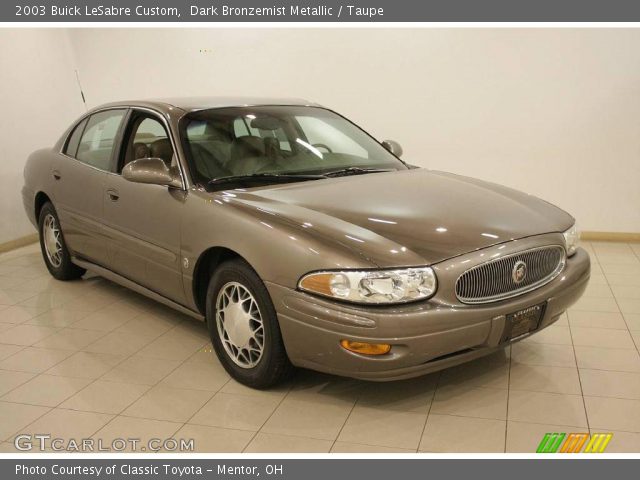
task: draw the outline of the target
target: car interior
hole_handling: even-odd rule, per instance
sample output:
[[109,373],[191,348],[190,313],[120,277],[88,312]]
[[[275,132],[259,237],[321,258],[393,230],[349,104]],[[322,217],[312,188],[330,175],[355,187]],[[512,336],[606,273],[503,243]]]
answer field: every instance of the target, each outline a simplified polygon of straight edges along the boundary
[[171,142],[163,125],[157,120],[148,116],[141,115],[134,119],[128,130],[129,132],[125,137],[125,153],[123,162],[119,172],[125,166],[132,161],[144,158],[161,158],[170,169],[174,160],[173,156],[174,152]]
[[187,137],[192,159],[198,176],[205,179],[211,179],[233,175],[244,175],[276,172],[320,169],[336,161],[336,157],[350,157],[348,161],[353,162],[353,155],[335,154],[325,144],[308,145],[302,148],[299,137],[305,138],[298,125],[293,125],[291,121],[268,116],[249,119],[244,117],[228,118],[202,121],[198,120],[191,121],[187,128]]

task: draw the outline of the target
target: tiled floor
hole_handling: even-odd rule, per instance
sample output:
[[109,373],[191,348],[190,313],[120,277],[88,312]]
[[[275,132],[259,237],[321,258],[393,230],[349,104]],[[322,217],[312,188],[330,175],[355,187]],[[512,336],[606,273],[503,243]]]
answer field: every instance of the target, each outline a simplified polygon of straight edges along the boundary
[[253,391],[229,379],[210,350],[204,325],[95,276],[73,283],[57,282],[47,274],[36,245],[0,255],[0,451],[12,451],[16,433],[50,433],[53,437],[83,439],[141,438],[194,438],[197,451],[220,452],[460,452],[533,452],[545,432],[614,432],[608,452],[640,452],[640,244],[593,243],[584,245],[592,255],[592,278],[586,294],[557,324],[499,354],[432,375],[404,382],[374,384],[302,371],[287,385],[267,392]]

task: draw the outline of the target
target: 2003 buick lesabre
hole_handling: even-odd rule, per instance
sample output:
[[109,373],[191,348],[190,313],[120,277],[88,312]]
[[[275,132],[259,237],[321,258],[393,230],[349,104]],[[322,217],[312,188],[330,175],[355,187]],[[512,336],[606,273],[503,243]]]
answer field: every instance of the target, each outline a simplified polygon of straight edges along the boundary
[[553,323],[583,293],[590,275],[589,256],[578,245],[573,217],[549,203],[512,189],[461,176],[412,167],[400,160],[401,147],[393,141],[378,142],[361,129],[333,111],[305,101],[207,98],[113,103],[96,108],[75,122],[53,148],[33,152],[26,165],[23,197],[27,214],[38,228],[44,260],[50,273],[59,280],[77,279],[88,269],[193,316],[206,319],[215,351],[227,371],[239,381],[259,389],[283,380],[294,365],[361,379],[384,380],[408,378],[464,362],[500,349]]

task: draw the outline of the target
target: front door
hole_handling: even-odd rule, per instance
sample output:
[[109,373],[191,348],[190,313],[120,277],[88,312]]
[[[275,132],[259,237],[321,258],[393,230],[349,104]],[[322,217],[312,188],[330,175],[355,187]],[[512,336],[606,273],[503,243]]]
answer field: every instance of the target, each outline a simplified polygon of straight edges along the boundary
[[136,159],[156,157],[163,159],[170,167],[176,161],[171,140],[163,122],[155,114],[133,110],[125,129],[118,160],[117,174],[108,176],[104,186],[104,215],[110,268],[125,277],[179,303],[184,303],[180,249],[182,213],[186,192],[180,189],[164,186],[129,182],[120,175],[125,164]]

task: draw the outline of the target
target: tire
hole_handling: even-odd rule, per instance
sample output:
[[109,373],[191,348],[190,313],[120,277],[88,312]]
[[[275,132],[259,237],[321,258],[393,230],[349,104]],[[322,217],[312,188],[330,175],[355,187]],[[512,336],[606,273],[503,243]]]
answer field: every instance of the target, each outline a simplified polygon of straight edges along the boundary
[[53,206],[50,202],[46,202],[40,210],[38,226],[39,236],[41,249],[44,261],[48,270],[53,277],[59,280],[65,281],[79,279],[86,271],[86,270],[71,263],[71,256],[65,242],[57,214]]
[[233,260],[225,262],[218,267],[212,276],[208,286],[206,302],[206,319],[213,347],[224,368],[234,379],[243,384],[256,389],[266,389],[283,381],[289,377],[293,370],[284,346],[275,309],[264,283],[247,263],[241,260]]

